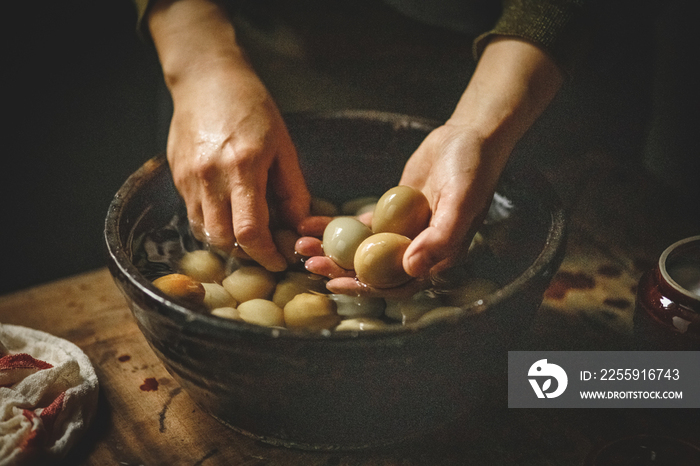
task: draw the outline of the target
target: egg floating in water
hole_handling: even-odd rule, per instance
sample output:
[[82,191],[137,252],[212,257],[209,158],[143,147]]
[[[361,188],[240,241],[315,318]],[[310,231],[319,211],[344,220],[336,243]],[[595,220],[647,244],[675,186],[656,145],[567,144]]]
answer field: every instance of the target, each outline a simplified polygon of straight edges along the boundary
[[210,251],[204,250],[197,250],[186,253],[179,262],[180,273],[190,277],[201,282],[209,282],[220,283],[226,276],[223,259],[216,254]]
[[283,312],[285,324],[287,328],[300,330],[304,329],[311,330],[331,329],[337,326],[343,318],[337,314],[336,303],[325,295],[314,293],[300,293],[285,305]]
[[235,307],[238,305],[238,301],[230,295],[230,294],[223,286],[216,283],[207,283],[201,283],[205,291],[203,302],[207,308],[212,309],[226,307]]

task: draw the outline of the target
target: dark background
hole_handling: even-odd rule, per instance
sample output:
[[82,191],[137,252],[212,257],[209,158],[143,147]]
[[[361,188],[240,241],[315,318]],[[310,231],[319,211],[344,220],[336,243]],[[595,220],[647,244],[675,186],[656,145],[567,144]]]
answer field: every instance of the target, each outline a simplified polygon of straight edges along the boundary
[[[110,200],[126,178],[146,160],[164,150],[168,115],[163,115],[164,86],[154,51],[135,34],[135,10],[129,0],[70,0],[58,2],[16,2],[4,12],[3,108],[6,114],[3,126],[4,157],[0,173],[2,237],[0,294],[104,266],[106,262],[102,237],[103,222]],[[599,55],[573,88],[560,98],[559,111],[578,110],[563,117],[554,111],[546,115],[539,127],[551,125],[560,138],[561,156],[571,156],[600,144],[629,163],[648,165],[661,182],[678,192],[687,212],[700,214],[700,178],[698,140],[698,51],[692,43],[696,24],[687,2],[656,2],[651,15],[641,14],[634,1],[611,19],[611,30],[600,35],[593,53]],[[389,110],[386,100],[377,99],[376,108]]]
[[143,44],[135,33],[135,8],[129,0],[69,1],[16,2],[4,17],[6,38],[4,42],[9,58],[4,65],[5,85],[4,162],[1,170],[2,216],[2,276],[0,293],[100,267],[106,264],[102,240],[103,223],[110,200],[128,175],[165,146],[156,136],[156,101],[162,79],[154,52]]

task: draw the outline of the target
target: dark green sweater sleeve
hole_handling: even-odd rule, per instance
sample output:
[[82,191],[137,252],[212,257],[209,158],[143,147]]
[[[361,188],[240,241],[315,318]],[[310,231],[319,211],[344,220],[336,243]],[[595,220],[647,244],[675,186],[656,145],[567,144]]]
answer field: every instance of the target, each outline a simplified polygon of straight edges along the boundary
[[[503,0],[502,13],[493,29],[479,36],[474,42],[474,56],[478,59],[491,38],[498,35],[517,37],[531,42],[548,52],[567,75],[571,74],[573,68],[583,49],[584,39],[591,28],[586,10],[588,0]],[[150,7],[154,0],[133,0],[137,11],[137,29],[144,39],[151,40],[145,18]],[[235,1],[223,2],[231,12]]]
[[547,51],[566,74],[570,75],[577,61],[585,47],[586,39],[591,27],[589,15],[587,11],[587,2],[583,0],[504,0],[502,13],[494,28],[476,38],[474,45],[474,56],[478,59],[491,38],[498,35],[516,37],[529,41]]
[[145,18],[150,5],[153,2],[149,0],[133,0],[136,9],[137,17],[137,22],[136,27],[137,31],[143,38],[150,37],[146,23]]
[[[146,19],[149,10],[155,2],[157,0],[132,0],[133,3],[136,9],[137,17],[136,28],[141,37],[146,41],[151,41],[150,33]],[[239,2],[237,2],[232,0],[228,1],[223,0],[219,2],[226,8],[230,15]]]

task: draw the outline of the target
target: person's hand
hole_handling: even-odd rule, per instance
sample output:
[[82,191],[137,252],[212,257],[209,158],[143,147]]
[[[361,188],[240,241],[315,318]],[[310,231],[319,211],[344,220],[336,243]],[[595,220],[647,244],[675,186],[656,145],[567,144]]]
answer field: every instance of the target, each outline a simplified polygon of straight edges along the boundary
[[162,0],[154,5],[149,16],[149,26],[162,64],[166,82],[173,98],[174,110],[168,141],[167,154],[176,187],[184,199],[192,228],[196,237],[225,252],[237,245],[254,260],[270,270],[283,270],[287,263],[274,244],[269,227],[269,198],[288,227],[295,229],[298,223],[308,215],[310,197],[299,166],[296,151],[278,110],[271,97],[248,63],[236,42],[233,27],[219,4],[205,0],[192,0],[181,2]]
[[486,215],[504,164],[510,154],[498,145],[491,144],[478,133],[476,129],[464,124],[456,124],[449,121],[431,132],[406,163],[401,179],[400,184],[411,186],[422,191],[429,201],[432,213],[429,226],[414,239],[406,251],[403,261],[404,270],[411,276],[418,277],[439,274],[464,258],[473,237]]
[[276,106],[262,84],[252,74],[247,76],[235,71],[209,69],[192,82],[179,85],[172,90],[175,104],[168,142],[168,158],[176,186],[185,201],[191,225],[196,236],[223,251],[231,251],[235,242],[253,259],[270,270],[283,270],[287,265],[273,242],[269,227],[269,213],[266,195],[268,186],[275,208],[292,229],[308,214],[309,196],[298,163],[296,151]]
[[[343,294],[395,298],[409,297],[430,283],[435,276],[463,258],[490,204],[507,153],[496,153],[472,128],[448,122],[430,133],[408,161],[399,184],[412,186],[422,191],[430,202],[432,214],[429,226],[414,239],[404,255],[404,270],[415,278],[407,284],[393,289],[376,289],[358,281],[354,271],[341,268],[324,254],[321,239],[323,230],[331,218],[310,217],[300,224],[300,231],[304,236],[297,242],[296,251],[307,258],[304,265],[308,271],[330,278],[327,287],[331,292]],[[371,217],[365,216],[361,220],[371,227]]]
[[429,227],[419,234],[406,251],[403,262],[405,272],[416,277],[440,273],[461,259],[467,251],[474,235],[480,226],[487,212],[501,174],[515,145],[544,110],[560,88],[564,77],[558,67],[546,53],[531,43],[511,37],[496,37],[488,44],[466,89],[450,119],[443,125],[432,131],[407,162],[400,183],[421,189],[430,202],[432,214]]
[[[549,56],[535,45],[515,38],[497,37],[487,46],[467,87],[450,119],[430,133],[406,163],[400,182],[421,190],[429,200],[432,214],[429,226],[414,239],[406,251],[403,260],[404,271],[417,278],[409,283],[418,290],[462,258],[466,252],[487,211],[500,176],[515,145],[550,102],[562,84],[563,76]],[[323,255],[322,246],[306,236],[297,242],[297,251],[310,257],[306,262],[307,269],[330,278],[328,288],[332,291],[347,294],[389,296],[395,293],[405,296],[408,292],[402,288],[374,290],[358,282],[352,271],[344,271]],[[316,231],[311,236],[323,234]]]

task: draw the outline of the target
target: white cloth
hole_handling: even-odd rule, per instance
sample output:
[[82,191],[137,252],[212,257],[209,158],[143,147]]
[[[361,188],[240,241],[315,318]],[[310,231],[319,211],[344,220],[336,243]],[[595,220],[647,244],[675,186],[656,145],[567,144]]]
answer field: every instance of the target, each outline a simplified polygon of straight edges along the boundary
[[63,457],[87,428],[97,408],[98,390],[98,380],[88,357],[74,344],[46,333],[16,325],[4,325],[0,323],[0,466],[34,464],[46,460],[54,460]]

